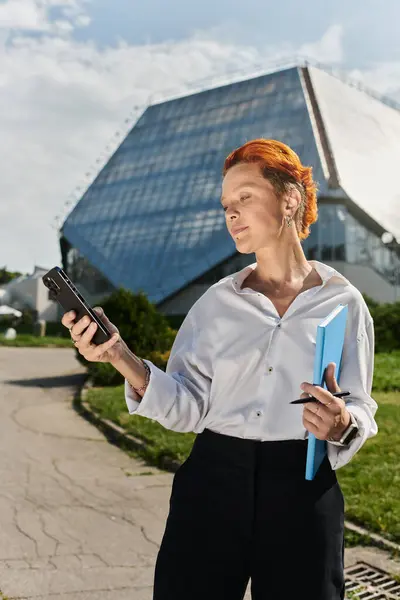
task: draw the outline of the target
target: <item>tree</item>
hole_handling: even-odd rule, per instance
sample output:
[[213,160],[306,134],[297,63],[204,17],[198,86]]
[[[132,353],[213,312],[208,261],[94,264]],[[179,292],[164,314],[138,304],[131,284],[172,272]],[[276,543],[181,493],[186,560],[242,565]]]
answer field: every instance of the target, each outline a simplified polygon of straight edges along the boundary
[[12,272],[7,270],[5,266],[1,268],[0,269],[0,285],[2,284],[6,284],[13,280],[14,279],[22,275],[22,273],[18,272]]

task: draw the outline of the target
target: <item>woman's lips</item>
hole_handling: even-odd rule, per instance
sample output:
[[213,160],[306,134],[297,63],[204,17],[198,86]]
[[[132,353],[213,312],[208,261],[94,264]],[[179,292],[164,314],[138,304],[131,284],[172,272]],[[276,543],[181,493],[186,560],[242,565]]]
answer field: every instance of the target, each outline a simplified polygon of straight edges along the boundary
[[234,236],[238,234],[239,233],[240,233],[248,228],[247,225],[246,227],[234,228],[232,230],[232,235],[234,235]]

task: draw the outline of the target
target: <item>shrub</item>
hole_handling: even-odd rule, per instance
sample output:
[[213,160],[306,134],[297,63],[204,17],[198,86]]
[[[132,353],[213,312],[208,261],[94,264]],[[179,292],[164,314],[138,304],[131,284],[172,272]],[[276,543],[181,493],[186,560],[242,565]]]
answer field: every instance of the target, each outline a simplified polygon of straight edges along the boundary
[[92,379],[93,385],[101,387],[121,385],[124,381],[124,379],[120,373],[109,363],[97,363],[89,362],[87,368],[89,377]]
[[[110,321],[118,327],[122,338],[133,352],[138,356],[149,359],[164,370],[166,366],[171,348],[175,338],[177,331],[171,328],[166,317],[157,311],[154,305],[147,298],[143,292],[135,294],[123,288],[119,288],[100,304]],[[122,375],[109,364],[87,362],[77,350],[77,359],[86,367],[94,384],[101,386],[120,385],[123,381]]]
[[392,352],[400,348],[400,302],[393,304],[380,304],[374,311],[373,317],[374,319],[375,336],[376,340],[375,347],[375,352]]
[[46,324],[46,336],[57,337],[62,337],[69,338],[70,336],[69,330],[58,321],[57,322],[53,322],[47,321]]
[[155,351],[151,352],[147,358],[155,365],[161,369],[165,371],[168,361],[170,354],[170,350],[167,351],[163,353],[158,351]]
[[384,303],[380,304],[364,294],[364,298],[367,304],[374,322],[375,338],[375,352],[379,353],[384,352],[391,352],[400,349],[400,302],[392,303]]

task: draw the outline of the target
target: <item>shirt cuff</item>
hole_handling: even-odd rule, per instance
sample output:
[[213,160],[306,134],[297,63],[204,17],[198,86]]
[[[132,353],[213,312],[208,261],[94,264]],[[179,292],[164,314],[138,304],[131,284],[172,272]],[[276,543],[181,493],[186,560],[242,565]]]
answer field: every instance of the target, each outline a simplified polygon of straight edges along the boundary
[[[153,364],[150,360],[143,359],[150,369],[150,377],[148,385],[143,396],[134,391],[129,382],[125,379],[125,399],[129,414],[135,414],[155,420],[163,419],[167,415],[170,410],[176,394],[176,382],[163,371]],[[170,403],[167,402],[170,397]]]
[[343,466],[348,463],[369,437],[376,434],[371,432],[371,427],[369,419],[363,410],[358,406],[355,405],[349,406],[347,408],[356,421],[359,428],[357,434],[349,444],[345,446],[338,446],[327,441],[327,450],[328,456],[332,469],[335,470]]

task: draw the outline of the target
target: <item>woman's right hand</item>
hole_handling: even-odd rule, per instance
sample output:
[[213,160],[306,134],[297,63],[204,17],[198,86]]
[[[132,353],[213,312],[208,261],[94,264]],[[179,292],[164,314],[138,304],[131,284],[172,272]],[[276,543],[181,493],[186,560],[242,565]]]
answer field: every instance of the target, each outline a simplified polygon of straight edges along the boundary
[[117,327],[111,323],[100,306],[93,309],[112,335],[111,339],[100,345],[96,345],[91,342],[98,325],[87,316],[81,318],[78,322],[74,322],[76,315],[73,310],[64,314],[61,321],[63,325],[69,329],[72,340],[76,342],[75,346],[81,355],[89,362],[106,362],[113,363],[119,360],[122,356],[125,349],[125,345],[119,334]]

